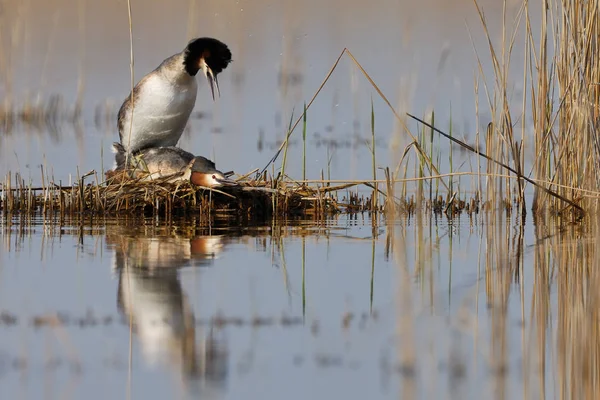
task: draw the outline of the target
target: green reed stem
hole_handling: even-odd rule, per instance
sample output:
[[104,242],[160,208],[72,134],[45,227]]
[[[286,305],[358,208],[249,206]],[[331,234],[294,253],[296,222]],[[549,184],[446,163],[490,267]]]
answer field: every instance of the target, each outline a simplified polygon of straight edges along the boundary
[[372,197],[373,201],[372,205],[374,210],[377,209],[378,204],[378,198],[376,168],[376,161],[375,138],[375,122],[374,105],[372,97],[371,99],[371,133],[372,137],[371,143],[372,165],[372,171],[374,184],[375,188],[374,188]]
[[302,133],[303,139],[303,180],[306,180],[306,141],[307,119],[307,107],[305,102],[304,104],[303,125],[303,129]]

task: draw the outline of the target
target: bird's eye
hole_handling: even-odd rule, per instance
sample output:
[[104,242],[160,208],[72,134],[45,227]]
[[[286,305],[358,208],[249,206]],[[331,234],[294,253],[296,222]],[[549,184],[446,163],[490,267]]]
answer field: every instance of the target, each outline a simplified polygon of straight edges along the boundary
[[216,176],[214,175],[212,175],[212,179],[216,180]]

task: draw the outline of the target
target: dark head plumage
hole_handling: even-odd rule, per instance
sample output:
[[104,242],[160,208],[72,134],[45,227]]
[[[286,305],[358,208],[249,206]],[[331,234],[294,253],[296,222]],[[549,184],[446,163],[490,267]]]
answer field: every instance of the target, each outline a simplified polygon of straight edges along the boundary
[[189,42],[184,51],[184,56],[183,63],[186,71],[190,76],[195,76],[199,70],[203,70],[211,88],[212,95],[214,101],[214,86],[219,90],[217,75],[225,69],[232,60],[232,54],[227,45],[217,39],[205,37],[193,39]]
[[224,186],[235,187],[239,186],[239,183],[225,176],[221,171],[217,170],[214,162],[202,156],[196,156],[191,164],[191,182],[197,185],[208,187],[217,187]]
[[204,157],[198,156],[194,158],[194,161],[192,165],[192,171],[208,173],[219,172],[216,168],[216,166],[214,162]]

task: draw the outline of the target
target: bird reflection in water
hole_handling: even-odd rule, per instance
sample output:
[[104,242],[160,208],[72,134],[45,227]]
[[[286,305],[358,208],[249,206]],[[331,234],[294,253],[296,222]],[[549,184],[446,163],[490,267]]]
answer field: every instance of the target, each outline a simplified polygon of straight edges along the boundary
[[182,287],[179,275],[179,269],[187,266],[210,265],[223,249],[225,237],[219,236],[198,236],[190,238],[174,236],[149,236],[139,232],[129,236],[119,231],[107,233],[107,245],[114,250],[114,269],[118,276],[117,308],[132,325],[132,329],[139,341],[145,361],[151,365],[164,365],[180,377],[186,391],[206,390],[210,388],[223,388],[226,383],[228,367],[227,345],[218,328],[210,326],[206,338],[196,324],[194,312],[187,296]]

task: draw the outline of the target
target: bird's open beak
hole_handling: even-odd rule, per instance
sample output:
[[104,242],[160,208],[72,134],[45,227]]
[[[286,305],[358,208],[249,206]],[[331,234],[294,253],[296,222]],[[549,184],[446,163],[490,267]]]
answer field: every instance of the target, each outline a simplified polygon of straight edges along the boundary
[[216,86],[218,96],[220,96],[220,90],[219,88],[217,76],[213,74],[213,72],[203,59],[201,61],[201,68],[205,75],[208,81],[210,87],[213,100],[214,102],[215,98],[215,88]]

